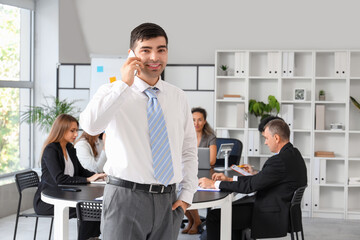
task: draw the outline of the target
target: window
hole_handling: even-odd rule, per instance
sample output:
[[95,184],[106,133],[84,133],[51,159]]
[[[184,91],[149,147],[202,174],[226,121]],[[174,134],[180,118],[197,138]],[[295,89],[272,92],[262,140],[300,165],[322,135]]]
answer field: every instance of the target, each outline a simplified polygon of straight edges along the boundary
[[32,25],[33,13],[31,10],[0,4],[0,176],[6,176],[18,171],[32,167],[31,166],[30,150],[31,142],[30,125],[25,123],[21,123],[20,118],[21,112],[31,105],[32,91],[33,87],[32,76],[32,37],[33,29]]

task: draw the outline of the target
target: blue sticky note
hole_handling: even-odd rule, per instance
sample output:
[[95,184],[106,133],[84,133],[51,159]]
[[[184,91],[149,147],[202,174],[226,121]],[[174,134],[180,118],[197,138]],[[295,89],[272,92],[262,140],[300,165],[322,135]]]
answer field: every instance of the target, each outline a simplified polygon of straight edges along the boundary
[[103,72],[103,66],[97,66],[97,72]]

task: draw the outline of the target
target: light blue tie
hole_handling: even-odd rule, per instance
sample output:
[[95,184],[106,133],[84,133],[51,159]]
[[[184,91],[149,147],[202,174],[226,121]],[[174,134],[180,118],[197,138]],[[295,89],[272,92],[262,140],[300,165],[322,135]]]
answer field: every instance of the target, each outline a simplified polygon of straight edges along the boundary
[[170,148],[167,131],[166,125],[162,110],[157,98],[156,93],[159,89],[155,88],[147,88],[144,92],[149,98],[147,106],[147,114],[149,130],[151,147],[153,160],[153,166],[156,179],[163,184],[167,186],[173,177],[174,176],[173,167]]

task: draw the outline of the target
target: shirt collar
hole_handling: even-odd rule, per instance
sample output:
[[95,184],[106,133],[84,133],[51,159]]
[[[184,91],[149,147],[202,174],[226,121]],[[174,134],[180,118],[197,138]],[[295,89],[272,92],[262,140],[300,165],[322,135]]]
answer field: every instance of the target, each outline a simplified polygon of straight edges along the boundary
[[164,87],[163,86],[163,82],[160,75],[158,82],[153,86],[151,86],[141,79],[139,77],[135,76],[133,85],[141,92],[144,92],[146,89],[155,87],[159,89],[161,91],[163,91]]

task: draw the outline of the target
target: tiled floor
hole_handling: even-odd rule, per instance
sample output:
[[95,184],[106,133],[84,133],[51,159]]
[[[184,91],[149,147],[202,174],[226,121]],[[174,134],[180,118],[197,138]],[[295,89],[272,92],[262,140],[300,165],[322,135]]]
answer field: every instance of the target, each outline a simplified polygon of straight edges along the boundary
[[[305,240],[360,240],[360,221],[350,220],[329,219],[311,218],[304,218],[303,221],[305,236]],[[31,218],[27,219],[20,217],[17,238],[19,240],[24,240],[33,239],[34,228],[35,220]],[[9,240],[13,239],[13,235],[15,220],[15,215],[11,215],[11,216],[0,218],[0,227],[1,239]],[[50,220],[48,219],[40,219],[39,221],[37,239],[48,239]],[[71,240],[76,240],[76,230],[77,224],[75,219],[71,219],[69,226],[69,235]],[[198,240],[200,235],[189,235],[180,233],[178,239],[181,240]],[[283,238],[277,238],[280,240],[290,239],[290,236]],[[202,212],[199,213],[203,216]]]

